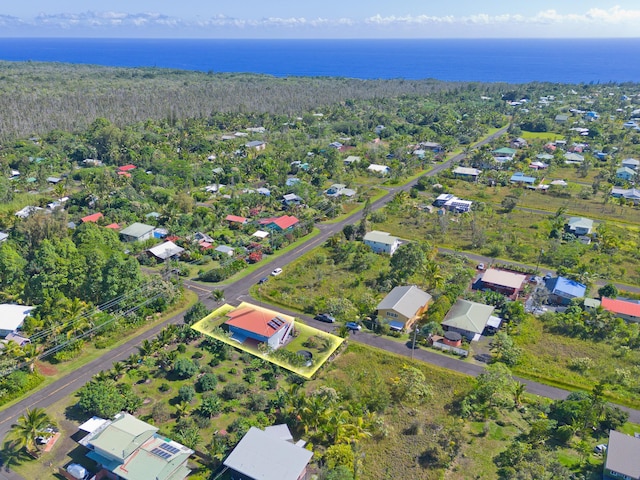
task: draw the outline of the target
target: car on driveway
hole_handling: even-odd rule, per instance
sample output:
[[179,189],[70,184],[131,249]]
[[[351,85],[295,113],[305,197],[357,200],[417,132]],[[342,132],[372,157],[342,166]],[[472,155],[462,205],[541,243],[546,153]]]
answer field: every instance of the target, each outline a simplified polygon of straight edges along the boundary
[[272,276],[277,276],[281,274],[283,270],[281,269],[283,268],[275,268],[271,273]]
[[268,281],[268,277],[262,277],[258,282],[258,284],[263,284],[267,282]]
[[335,323],[335,321],[336,321],[334,317],[326,313],[320,313],[314,317],[314,319],[320,321],[328,323]]
[[345,325],[347,329],[353,331],[357,331],[361,330],[362,326],[355,322],[347,322]]
[[480,263],[477,265],[477,269],[481,271],[485,270],[485,265],[484,263]]

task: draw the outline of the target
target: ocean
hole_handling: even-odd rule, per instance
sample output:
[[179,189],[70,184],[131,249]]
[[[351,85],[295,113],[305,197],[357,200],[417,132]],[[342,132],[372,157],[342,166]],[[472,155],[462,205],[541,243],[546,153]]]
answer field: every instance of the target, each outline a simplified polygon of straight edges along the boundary
[[247,72],[279,76],[331,76],[364,79],[423,79],[430,78],[449,81],[467,81],[525,83],[535,81],[562,83],[640,82],[640,62],[636,62],[640,48],[640,39],[469,39],[369,40],[230,40],[196,39],[88,39],[0,38],[0,59],[8,61],[39,61],[131,67],[145,66],[209,72]]

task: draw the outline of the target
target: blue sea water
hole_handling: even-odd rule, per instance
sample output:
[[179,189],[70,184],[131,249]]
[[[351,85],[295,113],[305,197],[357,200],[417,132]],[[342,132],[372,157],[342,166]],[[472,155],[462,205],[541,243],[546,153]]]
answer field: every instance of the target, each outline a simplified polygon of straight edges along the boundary
[[385,79],[394,78],[417,79],[433,78],[438,80],[524,83],[534,81],[544,81],[561,83],[640,82],[640,39],[493,39],[349,40],[223,40],[201,39],[80,39],[0,38],[0,59],[10,61],[46,61],[131,67],[146,66],[212,72],[247,72],[283,76],[333,76],[366,79]]

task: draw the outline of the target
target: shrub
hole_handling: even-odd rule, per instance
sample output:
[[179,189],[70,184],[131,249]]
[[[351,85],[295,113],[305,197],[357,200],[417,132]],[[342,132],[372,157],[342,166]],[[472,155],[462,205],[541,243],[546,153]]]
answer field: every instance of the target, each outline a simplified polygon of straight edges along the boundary
[[179,397],[181,401],[190,402],[194,397],[196,393],[194,388],[192,386],[188,385],[184,385],[179,389],[178,393],[178,397]]
[[216,386],[218,381],[216,377],[213,373],[206,373],[199,379],[198,383],[199,389],[203,392],[214,390]]
[[186,379],[191,377],[197,373],[198,369],[195,363],[189,359],[185,358],[179,358],[175,363],[173,369],[177,376],[183,379]]
[[247,392],[248,388],[246,385],[237,383],[229,383],[222,389],[221,396],[226,400],[231,400],[236,399]]
[[170,390],[170,386],[168,383],[164,382],[159,387],[159,391],[162,392],[166,392]]

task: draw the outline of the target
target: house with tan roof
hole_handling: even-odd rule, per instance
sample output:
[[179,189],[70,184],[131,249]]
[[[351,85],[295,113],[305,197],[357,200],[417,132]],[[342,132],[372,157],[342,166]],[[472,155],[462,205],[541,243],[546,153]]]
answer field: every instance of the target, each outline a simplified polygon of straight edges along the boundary
[[527,276],[522,274],[490,268],[486,270],[479,282],[480,289],[489,289],[511,297],[516,297],[522,288]]
[[396,286],[376,307],[378,320],[385,322],[394,330],[401,331],[406,329],[410,329],[415,322],[427,309],[432,297],[431,295],[414,286]]

